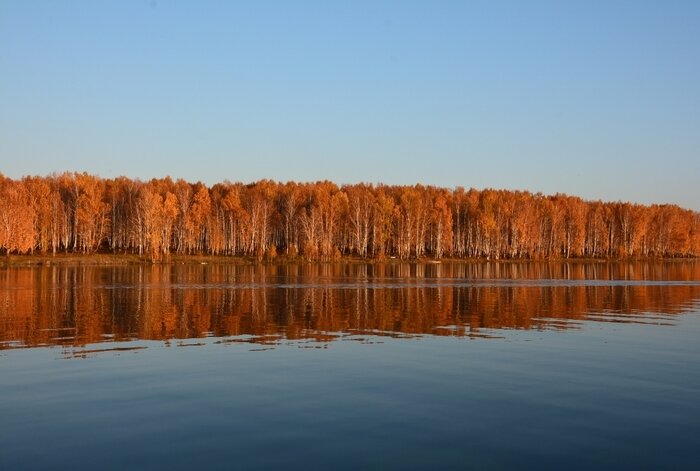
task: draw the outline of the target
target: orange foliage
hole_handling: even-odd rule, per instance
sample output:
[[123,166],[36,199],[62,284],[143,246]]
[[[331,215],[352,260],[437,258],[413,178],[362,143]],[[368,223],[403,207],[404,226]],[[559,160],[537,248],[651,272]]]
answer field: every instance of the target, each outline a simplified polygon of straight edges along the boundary
[[172,252],[183,254],[239,255],[262,258],[271,253],[327,260],[341,256],[414,258],[441,257],[501,259],[671,257],[691,257],[700,255],[700,214],[674,205],[643,205],[619,202],[588,201],[562,194],[551,196],[520,191],[447,189],[430,186],[338,185],[327,181],[302,184],[292,182],[284,184],[266,180],[247,185],[227,182],[208,187],[203,184],[165,178],[144,182],[127,178],[103,179],[83,173],[65,174],[14,180],[0,176],[0,253],[104,251],[147,254],[156,260]]

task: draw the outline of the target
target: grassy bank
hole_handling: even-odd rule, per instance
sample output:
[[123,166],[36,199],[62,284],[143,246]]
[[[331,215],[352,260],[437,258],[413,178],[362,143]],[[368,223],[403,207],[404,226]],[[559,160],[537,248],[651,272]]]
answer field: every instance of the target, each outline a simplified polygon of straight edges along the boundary
[[[60,253],[55,255],[49,254],[6,255],[0,257],[0,267],[17,266],[56,266],[79,265],[104,266],[166,264],[195,264],[218,263],[247,265],[261,263],[273,263],[277,264],[292,263],[304,263],[309,261],[303,257],[296,257],[278,256],[272,260],[266,259],[259,260],[252,257],[209,255],[192,255],[172,254],[155,261],[147,255],[129,254],[95,253],[91,254],[69,253]],[[438,263],[463,262],[482,263],[490,261],[486,259],[467,259],[445,258],[438,260],[430,258],[403,260],[393,258],[381,259],[366,259],[352,256],[348,256],[333,261],[347,263]],[[491,260],[491,262],[506,263],[539,262],[564,263],[600,263],[620,261],[671,260],[691,260],[687,258],[664,259],[660,258],[597,259],[584,258],[573,258],[569,259],[515,259]]]
[[105,253],[83,254],[68,254],[63,253],[55,255],[46,254],[12,255],[0,257],[0,266],[41,266],[64,265],[97,265],[101,266],[124,265],[138,265],[158,263],[189,263],[193,264],[206,263],[237,263],[244,264],[253,263],[254,260],[241,257],[232,257],[197,255],[173,255],[154,261],[150,256],[134,254],[113,254]]

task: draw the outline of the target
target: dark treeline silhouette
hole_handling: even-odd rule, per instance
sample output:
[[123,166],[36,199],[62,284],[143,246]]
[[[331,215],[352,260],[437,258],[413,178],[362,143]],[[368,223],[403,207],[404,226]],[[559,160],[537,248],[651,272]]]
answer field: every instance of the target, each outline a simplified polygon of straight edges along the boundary
[[700,276],[700,263],[685,262],[653,262],[517,264],[490,263],[420,264],[404,262],[392,264],[305,264],[301,263],[241,265],[227,264],[163,264],[110,267],[80,266],[23,267],[0,271],[0,349],[48,345],[80,346],[107,341],[141,339],[160,340],[249,335],[254,338],[220,339],[221,343],[247,341],[261,344],[300,339],[327,342],[348,335],[442,335],[475,337],[500,335],[497,329],[577,329],[584,320],[662,324],[674,324],[674,316],[697,310],[700,288],[697,283],[634,283],[636,279],[657,280],[697,280]]
[[265,180],[250,184],[224,182],[211,186],[166,178],[143,181],[126,178],[104,179],[84,173],[67,173],[45,177],[26,177],[16,181],[0,175],[0,253],[136,253],[160,259],[172,253],[226,255],[274,258],[278,253],[326,261],[343,256],[404,259],[430,257],[509,259],[570,258],[687,257],[700,255],[700,214],[674,205],[643,205],[619,202],[585,201],[575,196],[534,194],[524,191],[447,189],[430,186],[399,186],[360,184],[339,186],[327,181],[312,183],[281,183]]

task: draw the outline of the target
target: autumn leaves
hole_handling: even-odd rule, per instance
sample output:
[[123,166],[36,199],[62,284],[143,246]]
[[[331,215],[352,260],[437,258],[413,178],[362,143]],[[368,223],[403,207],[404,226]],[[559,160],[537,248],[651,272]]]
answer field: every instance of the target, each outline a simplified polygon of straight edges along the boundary
[[224,182],[213,186],[165,178],[144,182],[123,177],[105,180],[88,174],[67,173],[45,177],[26,177],[18,181],[0,176],[0,253],[59,252],[90,253],[98,251],[142,254],[159,260],[171,253],[225,255],[270,258],[280,255],[325,261],[344,256],[405,259],[427,257],[487,258],[491,259],[584,257],[593,258],[697,256],[700,252],[700,214],[671,205],[644,206],[630,203],[588,202],[566,195],[547,196],[516,191],[447,189],[429,186],[339,185],[327,181],[312,183],[281,183],[265,180],[250,184]]

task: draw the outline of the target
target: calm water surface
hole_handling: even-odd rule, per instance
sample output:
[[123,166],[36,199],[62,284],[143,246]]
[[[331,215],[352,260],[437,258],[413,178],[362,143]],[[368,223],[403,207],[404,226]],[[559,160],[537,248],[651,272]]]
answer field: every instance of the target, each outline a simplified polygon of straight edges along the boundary
[[0,269],[0,469],[427,469],[698,469],[700,454],[700,262],[663,263],[318,264],[273,266],[199,265],[113,267],[45,267]]

